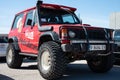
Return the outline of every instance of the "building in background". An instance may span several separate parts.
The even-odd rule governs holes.
[[[110,16],[110,19],[109,24],[110,28],[115,29],[120,29],[120,12],[114,12],[116,13],[112,13]]]

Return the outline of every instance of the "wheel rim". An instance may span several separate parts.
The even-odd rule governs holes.
[[[51,65],[51,59],[49,51],[45,50],[47,51],[43,51],[41,58],[41,64],[42,68],[44,71],[48,71],[50,69]]]
[[[8,63],[10,64],[11,63],[13,54],[11,48],[8,53],[7,60]]]

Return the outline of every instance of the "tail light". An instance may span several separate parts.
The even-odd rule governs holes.
[[[61,31],[61,40],[62,44],[70,43],[70,40],[68,40],[68,30],[64,28],[62,28]]]

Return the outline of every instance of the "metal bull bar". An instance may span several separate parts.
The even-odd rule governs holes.
[[[83,26],[84,32],[85,30],[86,42],[85,42],[87,45],[87,50],[89,50],[89,47],[90,43],[98,43],[96,42],[101,43],[106,43],[108,47],[109,46],[110,47],[106,50],[109,51],[110,51],[110,49],[111,43],[112,43],[114,42],[110,40],[110,36],[106,29],[103,29],[105,33],[106,37],[105,35],[106,41],[96,41],[98,42],[90,41],[89,38],[88,33],[86,28],[84,27],[86,26]]]

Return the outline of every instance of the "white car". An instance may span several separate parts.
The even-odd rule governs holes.
[[[8,46],[8,41],[7,34],[5,35],[6,34],[2,35],[4,34],[0,34],[0,58],[3,57],[7,56],[6,55],[6,51]]]

